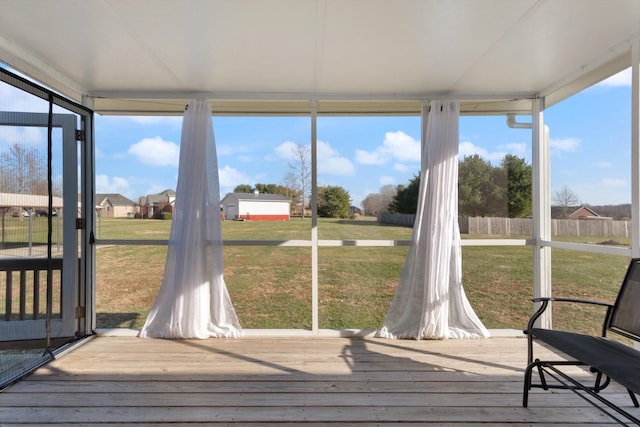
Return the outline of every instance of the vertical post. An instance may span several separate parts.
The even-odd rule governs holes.
[[[79,271],[78,301],[80,306],[85,306],[85,317],[78,320],[79,333],[88,333],[96,329],[96,312],[95,308],[96,294],[96,279],[95,246],[93,242],[96,230],[95,187],[95,140],[93,114],[87,114],[81,118],[81,127],[85,135],[85,140],[79,143],[80,169],[80,205],[81,209],[80,216],[85,219],[85,229],[80,231],[81,261]],[[83,96],[83,105],[93,109],[93,98]]]
[[[534,297],[544,297],[551,296],[551,249],[544,241],[551,241],[550,176],[549,153],[549,140],[548,129],[544,124],[543,112],[544,108],[544,98],[537,98],[532,101],[532,114],[533,202],[533,261]],[[552,311],[548,310],[539,318],[537,327],[552,328]]]
[[[426,134],[428,118],[429,108],[429,100],[423,100],[421,107],[421,162],[420,175],[421,177],[425,166],[426,138]]]
[[[311,203],[312,215],[311,238],[312,242],[311,246],[312,278],[312,335],[318,335],[319,327],[318,313],[319,309],[318,304],[318,230],[317,203],[317,102],[314,98],[311,103]],[[304,203],[302,208],[304,209]]]
[[[24,211],[28,214],[28,256],[30,257],[32,256],[33,236],[33,209],[28,209]]]
[[[631,119],[631,177],[632,225],[632,257],[640,257],[640,41],[636,40],[632,45],[631,53],[632,71],[632,81],[631,90],[632,94]]]

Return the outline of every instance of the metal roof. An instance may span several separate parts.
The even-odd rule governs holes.
[[[463,113],[527,112],[531,102],[520,100],[542,95],[551,104],[631,65],[630,45],[640,37],[640,0],[319,0],[112,0],[90,1],[62,0],[0,0],[0,61],[75,100],[106,114],[182,114],[187,100],[194,97],[208,98],[217,114],[286,114],[309,113],[313,99],[320,113],[418,113],[422,100],[448,96],[461,98]]]
[[[241,201],[250,201],[273,202],[291,202],[288,198],[284,196],[279,194],[255,193],[229,193],[224,196],[221,202],[223,202],[228,199],[231,199]]]
[[[7,207],[34,208],[44,208],[48,207],[49,200],[47,195],[34,195],[26,194],[4,193],[0,193],[0,207],[4,208]],[[63,208],[63,201],[61,197],[54,196],[52,198],[53,208]]]

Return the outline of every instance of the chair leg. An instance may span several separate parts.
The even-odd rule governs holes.
[[[636,406],[636,408],[640,407],[640,406],[636,397],[635,393],[631,390],[627,389],[627,390],[632,401],[635,408]]]
[[[536,359],[536,364],[538,369],[539,377],[540,375],[540,380],[542,387],[544,390],[548,390],[546,379],[543,368],[542,367],[539,362],[540,362],[539,359]]]
[[[594,392],[598,393],[601,389],[601,385],[602,373],[598,371],[596,371],[596,380],[594,386]]]
[[[525,370],[524,382],[523,399],[523,407],[527,408],[528,404],[528,395],[530,388],[531,390],[532,372],[535,365],[536,367],[536,363],[531,363],[533,364],[528,365],[526,369]]]

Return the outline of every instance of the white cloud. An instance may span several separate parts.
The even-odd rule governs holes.
[[[338,151],[331,147],[329,143],[317,140],[317,151],[318,173],[321,174],[349,176],[355,174],[355,168],[352,162],[345,157],[341,156]],[[276,147],[275,152],[277,157],[284,159],[294,164],[300,160],[296,153],[298,144],[290,141],[286,141]]]
[[[127,179],[121,177],[115,176],[111,178],[107,175],[96,175],[96,193],[116,193],[125,194],[129,193],[130,189],[129,184]]]
[[[400,172],[407,172],[413,169],[406,165],[401,163],[395,163],[393,166],[393,170]],[[412,168],[414,169],[419,169],[419,167],[417,168]]]
[[[218,157],[227,156],[233,156],[237,158],[240,158],[253,160],[253,157],[250,157],[251,150],[252,149],[245,144],[238,143],[233,145],[225,144],[216,145],[216,153]]]
[[[384,186],[385,185],[390,185],[395,184],[396,181],[395,181],[394,177],[390,176],[381,176],[379,179],[379,181],[380,185]]]
[[[387,160],[385,154],[379,150],[371,152],[366,152],[368,151],[358,149],[355,153],[355,161],[360,164],[367,165],[380,165],[384,164]]]
[[[498,161],[502,160],[507,153],[506,151],[497,151],[491,152],[468,141],[464,141],[459,144],[459,158],[461,159],[467,156],[471,156],[477,154],[483,159],[491,162]]]
[[[602,81],[598,85],[609,87],[631,86],[631,79],[632,77],[631,72],[631,68],[628,68]]]
[[[345,157],[340,156],[339,152],[331,147],[329,143],[322,141],[317,141],[318,174],[349,176],[355,174],[355,168],[352,162]]]
[[[328,158],[319,162],[318,169],[318,174],[329,175],[352,176],[356,172],[352,162],[350,160],[343,157],[331,157],[333,158]]]
[[[41,142],[45,142],[44,129],[35,127],[29,127],[3,126],[0,132],[0,143],[11,145],[18,143],[19,144],[33,144]]]
[[[238,185],[243,184],[252,184],[252,179],[245,174],[229,166],[225,166],[219,169],[219,179],[221,187],[229,187],[234,188]]]
[[[595,162],[594,165],[595,167],[603,169],[609,168],[613,166],[613,163],[608,161],[598,161],[600,162]]]
[[[505,147],[509,152],[511,154],[516,155],[520,157],[524,157],[527,153],[527,149],[528,147],[526,143],[509,143],[505,145]]]
[[[179,146],[173,142],[165,141],[160,137],[155,137],[153,138],[145,138],[132,145],[127,152],[135,156],[142,163],[155,166],[178,166],[179,158]]]
[[[103,151],[97,146],[95,146],[94,149],[94,154],[96,159],[99,159],[104,158],[105,155]]]
[[[421,152],[420,141],[415,140],[410,136],[401,131],[395,132],[387,132],[385,135],[385,139],[383,145],[386,151],[395,159],[399,161],[410,161],[419,162],[421,159]]]
[[[296,159],[295,153],[297,148],[297,144],[290,141],[286,141],[276,147],[275,150],[277,156],[286,160],[291,161]]]
[[[393,159],[402,162],[418,162],[421,160],[420,151],[421,153],[420,142],[400,130],[396,132],[386,132],[384,141],[381,146],[372,151],[356,150],[356,162],[361,164],[374,165],[381,165]]]
[[[21,112],[25,111],[47,113],[48,111],[48,104],[44,102],[39,98],[8,84],[2,84],[0,87],[0,99],[2,99],[2,107],[3,111],[8,111]],[[29,80],[29,78],[20,73],[15,70],[5,66],[4,68]]]
[[[558,151],[567,152],[573,152],[577,150],[581,142],[578,138],[551,138],[549,142],[551,149]]]
[[[217,144],[216,147],[216,153],[218,157],[228,155],[234,154],[234,150],[232,146],[228,145],[221,144]]]
[[[610,188],[612,187],[616,188],[621,187],[625,187],[628,185],[626,181],[622,179],[608,178],[603,178],[601,182],[604,187]]]

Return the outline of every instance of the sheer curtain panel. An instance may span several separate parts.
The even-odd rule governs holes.
[[[458,221],[458,187],[459,103],[453,100],[432,101],[426,124],[418,205],[409,250],[401,274],[398,286],[378,336],[389,338],[440,339],[453,338],[484,338],[490,335],[474,312],[467,299],[462,284],[461,245]]]
[[[180,151],[179,168],[175,205],[163,278],[159,292],[139,336],[157,338],[185,338],[238,337],[242,331],[223,278],[223,251],[221,225],[218,167],[211,115],[211,108],[207,100],[191,100],[186,108],[183,121]]]

